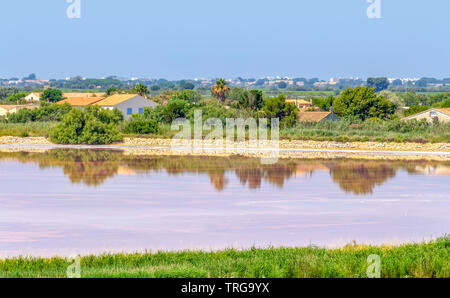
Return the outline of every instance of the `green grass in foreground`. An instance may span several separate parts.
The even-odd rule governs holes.
[[[368,266],[367,259],[369,255],[376,254],[381,257],[381,277],[388,278],[402,278],[406,277],[423,278],[450,278],[449,264],[450,238],[446,237],[429,243],[403,245],[399,247],[384,246],[380,247],[350,245],[341,249],[329,250],[310,247],[306,248],[254,249],[243,251],[229,250],[218,252],[185,252],[171,253],[163,252],[152,254],[122,254],[84,257],[81,261],[81,276],[87,278],[102,277],[129,278],[133,277],[180,278],[264,278],[365,278]],[[0,260],[0,277],[6,278],[21,277],[41,278],[54,277],[66,277],[66,269],[70,264],[63,258],[39,259],[30,259],[18,258],[16,259]]]

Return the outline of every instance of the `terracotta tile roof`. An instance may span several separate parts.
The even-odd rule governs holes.
[[[60,105],[67,103],[73,106],[79,107],[83,107],[87,106],[92,105],[104,99],[100,97],[74,97],[72,98],[68,98],[64,100],[58,102],[57,104],[62,104]]]
[[[100,106],[104,106],[111,107],[117,105],[123,102],[133,98],[139,96],[138,94],[117,94],[110,96],[101,101],[96,104]]]
[[[3,110],[9,111],[15,108],[17,108],[17,105],[0,105],[0,108],[5,109]]]
[[[331,112],[299,112],[299,121],[306,122],[319,122],[331,114]]]
[[[442,113],[446,114],[450,116],[450,108],[441,108],[437,109],[434,109]]]
[[[8,111],[15,109],[19,109],[17,110],[24,109],[33,109],[38,108],[38,106],[28,105],[0,105],[0,108],[4,109]]]
[[[447,115],[450,116],[450,108],[434,108],[421,112],[417,113],[407,117],[403,118],[403,120],[409,120],[414,118],[420,115],[428,113],[432,111],[438,111]]]

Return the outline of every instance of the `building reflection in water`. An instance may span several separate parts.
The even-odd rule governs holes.
[[[138,175],[165,172],[169,175],[182,175],[188,173],[205,174],[209,176],[212,186],[219,192],[224,191],[230,183],[227,173],[235,173],[242,186],[252,189],[260,189],[264,182],[282,189],[288,180],[300,177],[311,177],[315,173],[328,172],[332,179],[344,192],[359,195],[364,195],[372,193],[375,187],[384,183],[396,176],[398,170],[404,170],[410,174],[433,175],[450,175],[450,163],[427,162],[377,161],[351,160],[280,160],[276,165],[261,165],[258,159],[246,158],[206,157],[175,157],[153,156],[128,156],[119,151],[77,150],[50,150],[43,153],[34,153],[16,152],[0,153],[0,161],[11,160],[27,163],[37,163],[41,169],[52,168],[62,168],[64,173],[72,183],[96,187],[101,185],[107,180],[117,175]]]

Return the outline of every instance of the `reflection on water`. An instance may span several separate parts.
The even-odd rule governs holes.
[[[365,163],[361,162],[357,163],[351,162],[346,162],[334,166],[331,171],[333,179],[345,192],[352,192],[356,194],[364,194],[371,193],[376,186],[382,184],[391,178],[395,177],[396,173],[399,168],[398,165],[387,163],[379,163],[369,162]]]
[[[397,171],[404,170],[410,174],[439,175],[450,175],[450,163],[426,162],[420,162],[349,160],[282,160],[276,165],[261,165],[258,159],[213,157],[181,157],[127,156],[119,151],[81,150],[60,150],[56,149],[43,153],[0,153],[0,160],[15,160],[24,163],[37,163],[41,169],[54,168],[62,168],[64,173],[72,183],[96,187],[100,186],[107,180],[117,175],[133,175],[157,173],[163,170],[170,175],[180,175],[188,173],[207,174],[213,187],[221,193],[230,183],[227,173],[234,173],[242,185],[251,189],[260,189],[263,181],[282,189],[288,179],[301,176],[310,177],[318,172],[328,172],[332,179],[344,192],[359,195],[371,194],[376,186],[381,185],[396,176]]]
[[[129,156],[119,151],[50,150],[43,153],[0,153],[0,257],[29,254],[42,256],[82,254],[121,251],[166,250],[244,248],[255,246],[305,246],[312,244],[323,246],[340,246],[354,241],[373,244],[420,241],[450,233],[450,164],[441,162],[417,162],[354,160],[281,160],[275,165],[261,165],[259,159],[214,157],[183,157]]]

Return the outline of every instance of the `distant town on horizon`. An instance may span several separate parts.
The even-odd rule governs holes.
[[[285,89],[297,91],[315,90],[322,91],[350,88],[360,86],[366,86],[369,79],[384,79],[390,88],[401,90],[403,88],[413,88],[414,91],[434,91],[445,92],[450,91],[450,78],[418,77],[381,77],[364,79],[359,77],[341,78],[332,78],[325,80],[318,78],[294,78],[286,76],[268,76],[260,78],[224,78],[230,86],[245,88],[270,88]],[[167,89],[196,89],[209,88],[216,82],[218,78],[190,78],[179,80],[169,80],[162,78],[152,78],[128,77],[111,76],[99,78],[90,78],[82,76],[67,77],[62,79],[42,79],[33,73],[25,77],[21,78],[17,77],[6,78],[0,78],[0,86],[9,87],[24,87],[30,90],[34,88],[48,87],[70,89],[91,89],[126,88],[141,83],[151,87],[152,92]]]

